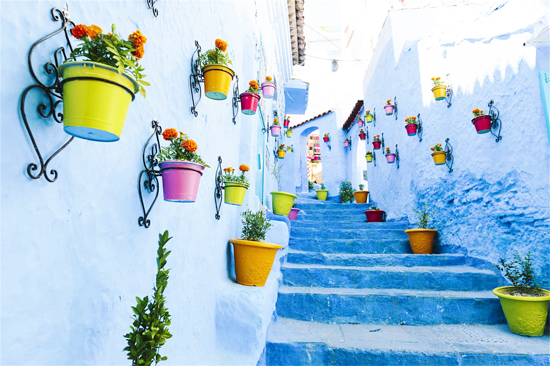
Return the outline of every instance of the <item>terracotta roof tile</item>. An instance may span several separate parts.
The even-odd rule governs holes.
[[[299,126],[304,125],[304,124],[312,121],[316,119],[324,116],[332,112],[332,110],[329,110],[325,112],[307,120],[300,123],[296,125],[290,127],[295,128]]]
[[[346,130],[346,131],[350,129],[357,116],[361,110],[363,106],[363,100],[358,100],[355,106],[351,112],[351,113],[345,122],[342,128]]]

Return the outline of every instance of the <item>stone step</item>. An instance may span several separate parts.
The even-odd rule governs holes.
[[[366,217],[364,213],[360,212],[352,213],[346,213],[336,214],[328,212],[323,212],[321,213],[313,211],[307,210],[309,211],[300,211],[298,218],[299,219],[295,221],[308,220],[324,221],[333,222],[359,222],[366,221]]]
[[[419,290],[330,288],[280,286],[276,307],[277,315],[292,319],[325,323],[355,324],[368,323],[395,325],[403,324],[412,325],[457,324],[496,324],[505,322],[499,299],[490,291],[441,291]]]
[[[490,270],[480,270],[469,266],[427,267],[420,266],[414,267],[392,266],[359,267],[318,265],[286,263],[282,268],[284,285],[288,286],[309,287],[341,288],[397,289],[420,290],[456,291],[475,291],[492,290],[500,285],[500,277]]]
[[[323,201],[314,202],[310,202],[304,203],[298,200],[297,207],[304,210],[327,211],[358,211],[362,212],[362,211],[370,209],[373,205],[370,203],[361,204],[353,203],[335,203]]]
[[[461,254],[439,254],[435,255],[409,254],[354,254],[309,252],[289,249],[287,256],[287,263],[306,264],[314,264],[338,266],[361,266],[365,267],[380,266],[402,266],[406,267],[417,266],[456,266],[465,264],[465,256]]]
[[[407,235],[402,229],[382,228],[378,225],[373,228],[361,229],[349,229],[327,228],[297,227],[291,227],[291,232],[290,234],[292,238],[304,238],[327,239],[408,239]]]
[[[436,325],[424,326],[360,324],[326,324],[298,321],[279,317],[268,328],[266,351],[266,365],[345,365],[349,366],[370,365],[510,365],[518,366],[549,365],[549,348],[550,336],[536,337],[523,337],[511,333],[506,324],[492,325]]]
[[[289,247],[295,250],[312,252],[335,253],[360,254],[403,254],[412,253],[411,247],[407,238],[395,239],[325,239],[297,238],[291,237],[289,241]]]
[[[340,221],[328,220],[303,219],[294,221],[291,224],[292,227],[299,228],[316,228],[321,229],[325,228],[342,229],[372,229],[377,228],[406,230],[410,226],[405,222],[379,222],[367,223],[367,222],[364,216],[360,218],[353,218],[353,220],[344,220]]]

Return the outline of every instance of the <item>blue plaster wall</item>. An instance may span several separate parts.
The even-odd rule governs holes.
[[[438,211],[432,226],[440,231],[440,242],[467,249],[469,255],[495,262],[502,257],[510,258],[517,250],[524,256],[529,249],[534,254],[536,271],[544,287],[549,288],[550,270],[546,259],[550,257],[550,155],[538,81],[541,62],[535,48],[522,46],[532,36],[543,15],[548,13],[548,3],[541,2],[508,1],[499,9],[475,6],[395,11],[390,12],[380,36],[373,59],[365,76],[365,108],[381,110],[386,100],[398,96],[399,120],[379,114],[374,134],[384,133],[386,146],[399,145],[401,168],[387,164],[384,157],[378,154],[378,167],[369,170],[369,186],[372,197],[391,218],[407,217],[412,223],[416,220],[411,209],[427,199]],[[502,141],[496,143],[492,134],[478,135],[470,122],[473,116],[471,110],[477,107],[486,111],[489,100],[494,100],[502,121]],[[445,144],[445,138],[449,138],[454,150],[454,171],[450,174],[445,166],[434,166],[429,148],[437,143]],[[449,109],[444,101],[435,102],[431,89],[431,77],[441,76],[445,80],[448,73],[455,93]],[[406,135],[404,118],[419,114],[424,122],[423,142]],[[450,24],[438,24],[441,18]]]
[[[27,165],[37,159],[19,113],[19,99],[23,90],[33,82],[27,67],[28,50],[35,41],[60,27],[50,16],[50,8],[64,6],[65,2],[43,1],[3,1],[1,16],[1,209],[1,363],[46,365],[127,364],[123,334],[128,332],[136,296],[151,295],[154,282],[158,233],[168,229],[173,238],[167,246],[172,252],[167,261],[171,271],[166,296],[172,319],[170,330],[173,336],[161,350],[168,358],[167,364],[256,364],[265,344],[265,332],[274,308],[280,274],[276,265],[265,288],[251,288],[235,284],[228,238],[240,236],[240,212],[247,208],[259,209],[254,170],[248,175],[251,185],[242,208],[223,204],[220,221],[214,219],[214,177],[218,155],[222,156],[225,167],[246,163],[254,169],[259,151],[256,146],[257,118],[239,114],[236,126],[231,123],[231,101],[218,102],[203,98],[198,108],[199,118],[192,117],[188,80],[195,39],[199,41],[203,50],[212,48],[216,38],[226,39],[242,91],[258,72],[260,33],[266,46],[266,71],[282,83],[290,79],[292,65],[288,32],[287,6],[285,1],[257,4],[253,1],[158,1],[159,17],[155,19],[144,1],[127,1],[68,2],[71,18],[76,23],[95,24],[108,31],[113,22],[123,36],[139,28],[147,38],[143,62],[149,83],[146,100],[138,96],[130,107],[121,141],[108,144],[77,139],[48,165],[60,173],[56,183],[30,179],[26,172]],[[137,226],[141,210],[136,186],[141,167],[141,149],[151,133],[150,123],[155,117],[164,128],[174,127],[185,132],[199,144],[198,152],[212,168],[205,170],[195,204],[168,203],[159,198],[151,214],[151,228]],[[30,124],[41,151],[48,156],[67,138],[59,124],[37,117],[36,105],[45,98],[38,93],[28,96],[27,107]],[[42,79],[46,77],[42,65],[63,42],[59,36],[39,46],[32,57]],[[288,230],[285,223],[274,223],[267,240],[287,246]],[[284,111],[284,100],[281,87],[279,102],[266,102],[266,109]],[[266,196],[275,181],[266,173]],[[266,150],[273,150],[275,141],[271,139]]]

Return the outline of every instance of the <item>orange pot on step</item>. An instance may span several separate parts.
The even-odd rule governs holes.
[[[411,229],[409,230],[405,230],[405,233],[407,233],[412,250],[414,254],[432,254],[434,239],[435,241],[435,235],[438,231],[434,229]]]

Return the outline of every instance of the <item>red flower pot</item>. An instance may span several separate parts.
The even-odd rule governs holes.
[[[472,120],[472,122],[475,127],[478,134],[482,134],[489,133],[491,130],[491,117],[488,115],[484,115],[476,117]]]
[[[286,119],[284,121],[284,127],[287,128],[289,127],[290,120]]]
[[[372,142],[373,146],[373,150],[374,149],[376,150],[381,148],[381,141],[374,141]]]
[[[385,211],[381,210],[366,210],[364,212],[366,216],[367,222],[383,222],[384,217],[385,215]]]
[[[323,137],[323,141],[325,142],[329,142],[329,137]]]
[[[411,123],[412,124],[407,124],[405,127],[407,131],[408,136],[415,136],[417,132],[417,124]]]
[[[359,136],[361,140],[365,140],[366,138],[366,134],[362,133],[363,134],[359,134]]]
[[[258,95],[254,93],[245,92],[240,95],[241,101],[241,110],[243,114],[249,115],[253,115],[256,113],[259,100],[260,100],[260,95]]]

